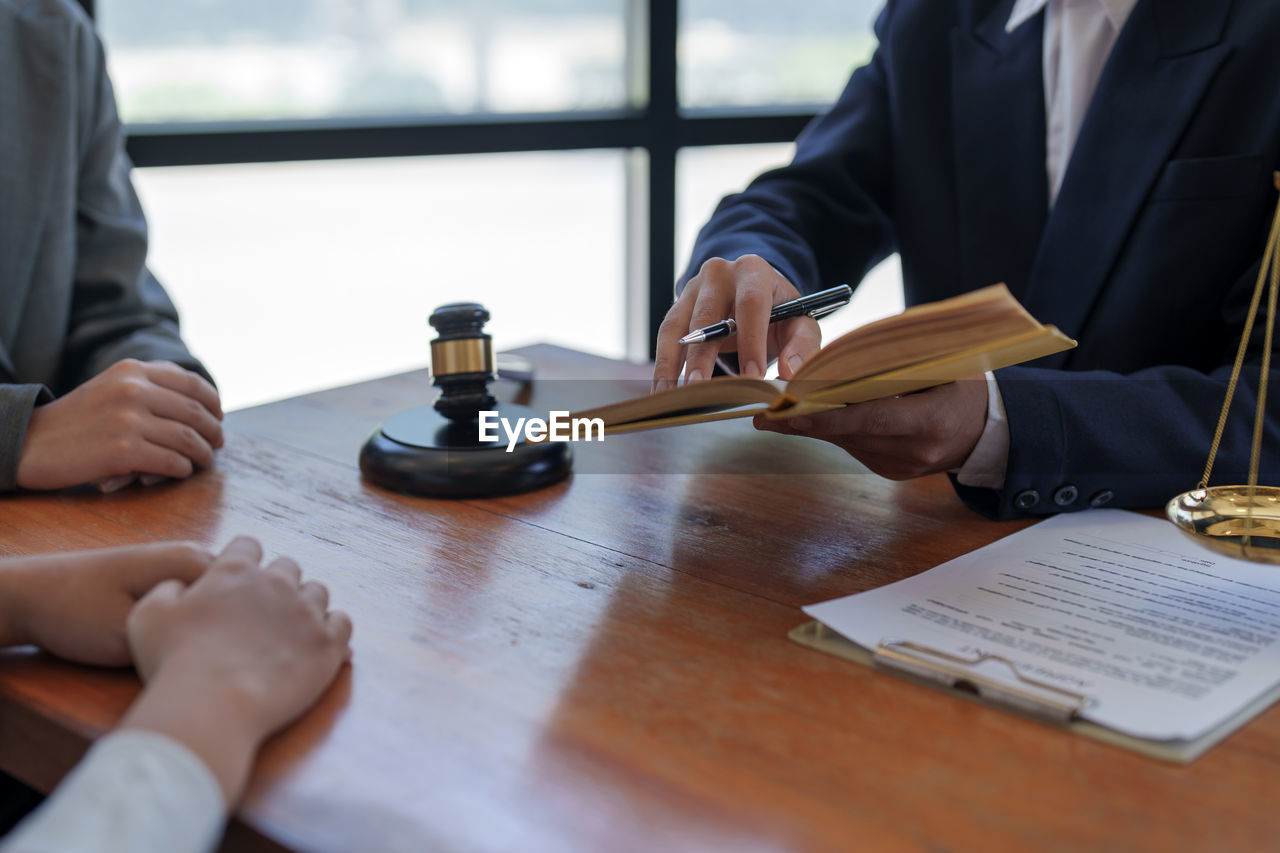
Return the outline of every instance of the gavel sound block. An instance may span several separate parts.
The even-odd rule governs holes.
[[[491,315],[477,303],[453,303],[439,307],[428,320],[439,336],[431,343],[433,384],[442,391],[435,403],[392,416],[370,435],[360,453],[361,474],[371,483],[401,492],[439,497],[464,498],[496,496],[534,490],[566,478],[571,468],[571,452],[567,442],[517,442],[508,453],[507,437],[480,440],[479,412],[493,412],[513,423],[519,418],[546,417],[526,407],[497,401],[488,389],[496,371],[492,340],[482,329]]]

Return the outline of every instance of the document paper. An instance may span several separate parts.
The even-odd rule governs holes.
[[[1189,741],[1217,728],[1280,681],[1280,567],[1222,557],[1200,547],[1166,521],[1117,510],[1096,510],[1056,516],[921,574],[881,588],[804,608],[806,613],[856,643],[873,650],[884,640],[904,640],[968,658],[981,654],[996,654],[1017,664],[1020,674],[1088,697],[1081,717],[1132,736],[1161,741]]]

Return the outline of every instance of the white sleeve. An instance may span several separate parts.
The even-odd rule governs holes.
[[[988,398],[987,416],[984,429],[977,443],[956,474],[957,481],[964,486],[995,489],[1003,489],[1010,445],[1010,437],[1006,412],[998,385],[992,372],[988,371],[985,376],[987,382]]]
[[[188,748],[165,736],[140,730],[126,730],[108,735],[97,742],[45,802],[19,824],[0,844],[0,853],[206,853],[215,847],[222,834],[225,812],[221,790],[209,769]]]

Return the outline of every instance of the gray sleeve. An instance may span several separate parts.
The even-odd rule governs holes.
[[[32,410],[38,404],[52,400],[52,393],[40,384],[24,384],[20,385],[0,384],[0,493],[15,490],[19,456]]]
[[[76,252],[75,285],[65,355],[71,385],[77,385],[124,358],[174,361],[209,378],[207,371],[190,353],[179,335],[177,310],[160,284],[145,266],[148,238],[145,218],[130,179],[131,165],[125,152],[123,129],[116,111],[112,86],[107,76],[101,44],[90,26],[81,31],[78,61],[81,71],[81,163],[76,210]]]

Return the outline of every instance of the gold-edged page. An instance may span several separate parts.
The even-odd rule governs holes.
[[[755,415],[770,412],[770,406],[763,404],[750,404],[726,409],[706,408],[659,417],[641,419],[636,421],[605,426],[604,434],[611,436],[662,428],[750,417]],[[843,408],[842,406],[824,406],[820,410]],[[794,414],[802,414],[799,410]]]
[[[1037,331],[1041,326],[1013,297],[1004,285],[994,285],[961,296],[909,308],[901,314],[879,320],[854,330],[831,342],[799,367],[792,383],[803,382],[813,387],[847,382],[958,352],[968,351],[987,342]],[[798,390],[795,396],[804,396],[809,390]]]
[[[759,379],[725,376],[685,385],[644,396],[574,413],[573,418],[599,418],[604,421],[606,429],[658,418],[674,422],[690,422],[686,420],[670,420],[686,416],[725,410],[754,404],[767,407],[783,395],[783,383]]]
[[[969,376],[1036,359],[1075,347],[1075,342],[1052,326],[1039,326],[1033,330],[964,351],[926,360],[887,372],[839,384],[817,383],[808,388],[794,380],[788,391],[805,402],[817,404],[849,404],[905,394],[953,381]]]

